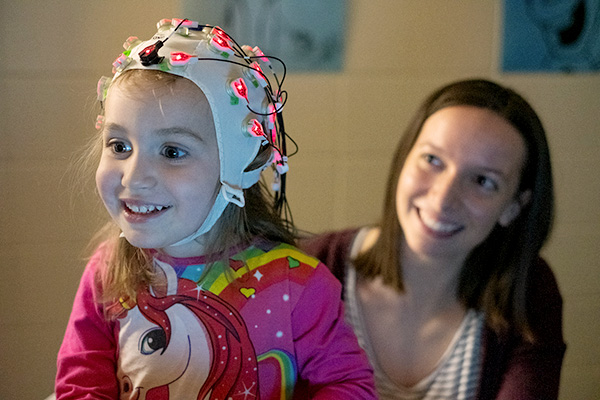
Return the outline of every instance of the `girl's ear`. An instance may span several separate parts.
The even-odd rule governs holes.
[[[522,210],[529,202],[532,194],[531,190],[527,190],[520,193],[507,207],[501,215],[498,221],[499,225],[506,227],[510,225],[518,216]]]

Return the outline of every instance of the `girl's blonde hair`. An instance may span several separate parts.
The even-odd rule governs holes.
[[[230,203],[212,229],[203,236],[203,241],[205,254],[218,254],[220,261],[229,257],[228,251],[237,244],[249,243],[256,237],[271,241],[295,244],[295,230],[292,224],[283,220],[275,211],[273,196],[269,193],[262,181],[244,190],[245,206],[241,207]],[[136,293],[142,286],[155,284],[157,280],[152,263],[152,257],[148,250],[134,247],[124,237],[120,237],[120,231],[114,222],[110,222],[94,236],[93,243],[103,243],[104,257],[102,261],[104,265],[100,270],[99,279],[103,289],[103,302],[108,303],[136,298]],[[158,87],[172,85],[176,80],[185,78],[155,70],[130,70],[118,77],[118,84],[134,89],[138,87]],[[271,156],[271,148],[265,144],[259,150],[254,160],[245,170],[249,171],[262,167]],[[99,161],[101,145],[101,137],[93,139],[87,149],[89,155],[87,163]]]

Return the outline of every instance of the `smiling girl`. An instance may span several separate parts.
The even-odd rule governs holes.
[[[176,19],[159,21],[158,31],[149,42],[130,37],[124,53],[114,62],[115,76],[101,79],[97,89],[104,113],[99,117],[96,149],[100,151],[96,174],[97,189],[115,227],[92,256],[83,275],[58,358],[56,399],[212,399],[375,399],[371,369],[350,328],[344,322],[339,284],[324,265],[295,248],[293,227],[278,214],[285,209],[286,140],[281,113],[286,97],[280,86],[281,82],[271,67],[272,58],[266,57],[258,47],[240,46],[220,28]],[[263,169],[273,166],[275,196],[274,200],[259,182]]]

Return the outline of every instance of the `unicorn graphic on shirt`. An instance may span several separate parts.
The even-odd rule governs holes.
[[[121,400],[144,400],[162,399],[191,400],[255,399],[259,399],[257,359],[244,322],[238,311],[213,293],[200,289],[195,282],[185,279],[178,279],[172,267],[155,259],[155,263],[166,275],[166,289],[151,288],[138,291],[135,307],[130,308],[120,320],[118,367],[118,376]]]

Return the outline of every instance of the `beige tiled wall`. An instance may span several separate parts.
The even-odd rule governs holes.
[[[95,229],[102,223],[104,213],[96,199],[92,185],[73,182],[69,166],[88,137],[95,134],[93,126],[97,112],[95,101],[95,87],[99,76],[110,73],[112,62],[121,51],[121,44],[130,34],[152,35],[155,23],[161,18],[175,16],[177,12],[172,3],[152,0],[145,1],[143,11],[130,2],[110,1],[78,2],[59,0],[45,2],[32,0],[2,1],[0,7],[0,260],[2,275],[0,282],[0,399],[42,399],[52,392],[56,357],[70,310],[72,301],[85,261],[85,247]]]
[[[502,74],[498,70],[502,11],[500,1],[464,0],[456,3],[443,0],[349,0],[345,69],[339,74],[291,74],[285,82],[290,96],[285,110],[286,128],[300,146],[300,153],[290,160],[290,201],[297,224],[307,230],[318,231],[368,223],[378,218],[390,156],[401,131],[420,101],[434,88],[456,79],[476,76],[494,79],[515,88],[527,97],[538,111],[548,131],[555,171],[557,206],[555,232],[544,253],[555,270],[565,301],[565,331],[568,347],[563,373],[561,399],[600,399],[600,264],[595,247],[600,240],[600,182],[596,173],[600,165],[600,75]],[[107,74],[127,35],[149,35],[160,18],[177,16],[178,2],[145,1],[143,11],[129,3],[113,0],[86,2],[26,0],[0,3],[0,249],[2,273],[0,284],[0,399],[43,399],[52,389],[56,355],[83,264],[84,247],[103,216],[90,185],[80,187],[69,179],[68,164],[88,136],[93,134],[95,83],[100,75]]]

